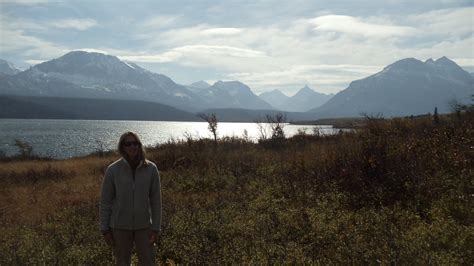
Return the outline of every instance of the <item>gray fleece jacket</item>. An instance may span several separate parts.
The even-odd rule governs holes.
[[[161,227],[161,193],[159,172],[155,164],[147,160],[147,164],[140,163],[134,171],[123,157],[108,166],[103,181],[101,193],[100,210],[100,227],[101,231],[105,231],[111,228],[118,229],[136,230],[150,228],[155,231],[160,231]]]

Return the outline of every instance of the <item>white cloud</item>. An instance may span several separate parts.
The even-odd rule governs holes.
[[[453,58],[452,60],[456,62],[456,63],[462,67],[474,67],[474,58]]]
[[[1,48],[2,52],[8,52],[21,53],[28,56],[33,56],[50,59],[60,55],[69,50],[62,46],[46,41],[42,40],[42,39],[24,34],[21,30],[12,30],[4,28],[1,32]]]
[[[237,79],[247,84],[253,88],[257,88],[256,91],[264,91],[277,88],[289,94],[294,93],[306,83],[315,90],[319,92],[328,93],[338,92],[342,87],[346,87],[351,81],[362,78],[381,70],[382,66],[350,65],[296,65],[284,70],[263,72],[248,72],[232,73],[227,76],[231,79]]]
[[[474,30],[474,7],[463,7],[461,8],[456,8],[436,10],[421,14],[413,15],[408,17],[408,21],[416,25],[422,29],[421,33],[435,35],[451,36],[458,39],[461,35],[472,34]]]
[[[180,17],[178,16],[174,16],[164,15],[162,16],[155,16],[144,21],[141,25],[143,27],[149,29],[161,29],[169,27],[174,25],[179,22]]]
[[[219,70],[219,78],[239,79],[248,84],[254,89],[260,90],[277,87],[291,89],[297,89],[308,83],[319,89],[333,92],[346,88],[352,80],[363,78],[379,71],[385,66],[403,58],[412,57],[425,59],[430,57],[437,58],[444,55],[453,58],[467,58],[474,57],[472,50],[473,44],[472,39],[452,38],[440,42],[438,38],[425,37],[428,31],[425,26],[438,21],[456,20],[453,16],[465,14],[465,12],[451,10],[451,12],[440,12],[446,15],[440,19],[431,12],[402,17],[382,15],[365,18],[326,13],[314,18],[299,18],[292,21],[284,20],[263,26],[249,26],[237,28],[220,27],[215,25],[203,24],[164,30],[152,35],[148,34],[144,40],[149,45],[148,50],[160,50],[164,52],[150,56],[145,54],[129,59],[144,62],[167,62],[183,66],[200,67]],[[458,32],[454,30],[452,36],[457,36]],[[422,17],[424,23],[419,23]]]
[[[53,28],[68,29],[73,29],[81,31],[97,26],[98,24],[96,20],[88,18],[80,19],[73,18],[69,18],[58,20],[37,20],[18,18],[2,14],[0,14],[0,20],[2,23],[2,29],[7,28],[17,30],[25,30],[30,31],[33,33],[38,32],[42,32],[47,31]]]
[[[31,60],[27,60],[23,61],[26,62],[26,63],[33,66],[34,65],[36,65],[44,62],[47,60],[39,60],[29,59]]]
[[[15,19],[11,17],[4,15],[0,14],[0,20],[2,24],[1,29],[24,30],[29,30],[37,32],[43,31],[47,29],[48,28],[38,22],[22,19]]]
[[[372,22],[366,19],[364,20],[360,18],[340,15],[325,15],[309,20],[309,22],[315,26],[315,31],[321,31],[336,32],[348,34],[355,34],[370,37],[409,36],[418,32],[414,27],[400,26],[389,24]]]
[[[229,46],[205,45],[189,45],[187,46],[179,47],[172,50],[182,53],[183,55],[188,54],[202,54],[220,56],[226,56],[246,58],[251,58],[264,57],[265,53],[260,51],[249,49],[235,47]]]
[[[0,4],[10,4],[27,5],[34,5],[50,3],[52,1],[48,0],[0,0]]]
[[[206,29],[201,31],[201,34],[206,35],[233,35],[240,34],[242,31],[242,29],[234,28],[209,28],[211,29]]]
[[[138,55],[130,54],[123,55],[117,56],[122,60],[135,62],[156,63],[162,63],[171,62],[176,60],[182,56],[178,53],[177,53],[170,51],[171,52],[167,52],[160,54],[153,55],[153,54]]]
[[[97,22],[93,19],[88,18],[86,19],[79,19],[67,18],[69,19],[65,19],[54,21],[48,22],[47,25],[53,27],[64,29],[73,29],[81,31],[86,30],[97,25]]]
[[[208,62],[209,58],[218,57],[226,57],[249,58],[263,57],[266,55],[262,52],[253,50],[227,46],[198,45],[189,45],[187,46],[177,47],[161,54],[154,55],[150,54],[144,55],[123,55],[119,57],[125,60],[139,62],[155,62],[159,63],[168,62],[172,62],[180,60],[185,60],[196,61],[203,60],[203,63]]]
[[[0,21],[1,25],[0,36],[0,50],[4,53],[11,53],[20,54],[28,58],[32,57],[36,59],[23,59],[24,62],[30,61],[30,63],[40,60],[48,60],[62,55],[74,49],[70,47],[60,44],[51,42],[35,36],[35,33],[46,31],[51,27],[71,28],[80,30],[88,28],[96,24],[95,20],[87,19],[67,19],[59,21],[51,21],[47,22],[19,19],[13,17],[0,14]]]

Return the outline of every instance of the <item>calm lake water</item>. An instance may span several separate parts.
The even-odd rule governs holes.
[[[139,134],[145,146],[155,146],[172,139],[184,139],[185,134],[189,134],[196,138],[211,138],[206,122],[175,122],[153,121],[123,121],[101,120],[55,120],[33,119],[0,119],[0,150],[9,156],[19,153],[14,143],[15,138],[28,142],[33,148],[33,153],[38,155],[51,157],[59,159],[86,155],[98,150],[102,146],[106,150],[115,149],[120,135],[126,131],[133,131]],[[229,136],[242,136],[245,129],[250,139],[257,140],[259,135],[257,125],[253,123],[241,123],[219,122],[218,127],[218,137]],[[322,134],[333,134],[337,131],[330,126],[288,125],[284,127],[285,135],[291,136],[297,133],[299,129],[305,129],[308,133],[312,133],[313,127],[319,127]]]

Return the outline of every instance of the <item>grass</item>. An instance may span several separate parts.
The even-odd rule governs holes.
[[[148,150],[148,157],[158,165],[162,180],[163,206],[163,232],[158,245],[157,260],[158,264],[218,264],[222,263],[267,264],[439,264],[473,265],[474,231],[472,210],[474,126],[472,111],[453,116],[443,116],[437,124],[429,117],[413,119],[368,119],[363,127],[352,132],[329,136],[300,134],[290,138],[253,143],[239,138],[221,138],[217,145],[206,139],[171,142]],[[98,206],[100,187],[105,167],[118,158],[114,153],[57,161],[19,159],[1,162],[0,171],[0,222],[2,229],[0,236],[0,264],[114,264],[111,250],[103,243],[98,227]]]

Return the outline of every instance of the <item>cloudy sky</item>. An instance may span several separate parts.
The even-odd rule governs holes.
[[[247,84],[257,93],[278,88],[290,96],[306,84],[318,92],[330,93],[345,89],[352,80],[362,78],[379,71],[385,66],[399,59],[413,57],[422,60],[447,56],[469,71],[474,73],[474,2],[470,0],[387,0],[383,1],[365,0],[307,0],[201,1],[146,1],[88,0],[66,1],[0,0],[0,58],[13,62],[18,67],[23,68],[58,57],[72,50],[83,50],[101,52],[117,56],[123,60],[132,61],[149,70],[167,75],[178,83],[187,84],[200,80],[211,82],[218,80],[239,80]]]

